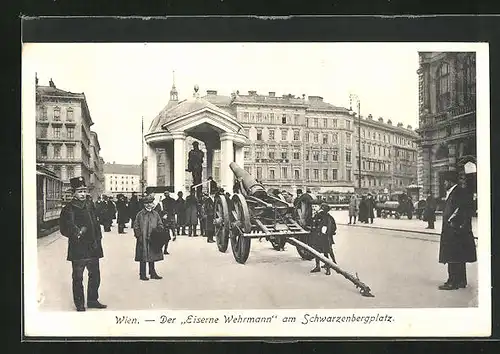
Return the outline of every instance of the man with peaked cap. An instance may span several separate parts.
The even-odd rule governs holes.
[[[203,220],[200,222],[205,224],[204,231],[207,238],[207,243],[212,243],[216,241],[213,238],[215,231],[214,219],[215,213],[215,195],[217,191],[215,188],[214,190],[210,190],[210,194],[204,198],[203,205],[202,204],[203,212],[202,210]]]
[[[448,264],[448,279],[444,284],[439,286],[439,290],[455,290],[467,287],[466,267],[466,263],[472,263],[477,261],[476,248],[472,231],[470,206],[466,197],[464,189],[458,185],[458,174],[454,171],[446,171],[443,176],[444,184],[446,189],[445,204],[442,217],[443,218],[439,254],[439,263]]]
[[[72,277],[73,299],[77,311],[85,311],[85,302],[83,286],[83,272],[87,267],[88,275],[87,300],[87,307],[90,308],[102,309],[108,307],[98,302],[98,291],[100,283],[100,278],[99,259],[103,257],[103,251],[101,242],[102,236],[99,224],[97,220],[93,206],[89,202],[86,197],[87,193],[87,188],[83,177],[70,178],[71,190],[73,193],[73,199],[62,209],[60,217],[60,231],[62,235],[68,238],[68,243],[67,260],[72,262]]]

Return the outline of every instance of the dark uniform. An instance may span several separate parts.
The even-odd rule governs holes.
[[[125,225],[128,221],[129,220],[128,207],[125,200],[124,196],[120,196],[116,204],[117,213],[118,233],[122,234],[126,232],[124,232]]]
[[[140,203],[139,202],[137,195],[133,192],[128,205],[128,210],[129,216],[131,220],[131,225],[135,224],[134,223],[135,218],[137,214],[142,208]]]
[[[164,250],[164,254],[169,254],[167,250],[168,248],[168,244],[170,239],[175,240],[176,238],[176,223],[175,219],[176,205],[176,201],[170,197],[169,192],[165,192],[165,198],[161,202],[161,207],[159,203],[155,209],[160,215],[162,219],[165,229],[168,233],[168,236],[166,240]]]
[[[215,203],[213,199],[213,195],[205,198],[203,205],[203,211],[205,227],[205,231],[208,243],[212,243],[215,242],[213,238],[215,230],[214,220],[215,212]]]
[[[184,200],[182,191],[178,191],[178,198],[176,201],[176,222],[177,230],[176,230],[178,235],[186,235],[185,225],[186,215],[186,211],[185,198]]]
[[[336,233],[336,223],[333,217],[329,213],[330,207],[326,204],[321,204],[321,210],[313,217],[313,227],[311,235],[311,246],[319,252],[323,253],[326,258],[330,257],[335,264],[336,262],[332,247],[334,243],[333,237]],[[315,268],[311,270],[311,273],[318,272],[320,271],[320,264],[319,259],[316,258],[316,264]],[[330,275],[330,267],[326,264],[326,275]]]
[[[466,269],[466,263],[472,263],[477,261],[476,248],[472,231],[471,218],[472,217],[471,208],[472,202],[463,188],[457,184],[457,174],[453,171],[446,171],[444,178],[449,187],[447,193],[445,206],[443,212],[442,230],[441,234],[439,254],[439,263],[448,264],[448,279],[443,285],[439,286],[439,290],[455,290],[459,288],[465,288],[467,284]]]
[[[86,190],[85,181],[83,177],[78,177],[70,180],[71,186],[76,196],[62,209],[60,217],[60,231],[62,235],[68,238],[68,243],[67,260],[72,262],[72,280],[73,298],[77,311],[85,311],[85,300],[83,286],[83,273],[86,267],[88,271],[87,304],[88,308],[104,308],[107,306],[98,302],[98,291],[100,283],[100,278],[99,259],[103,257],[103,251],[101,242],[102,236],[100,228],[95,213],[94,208],[87,199],[78,199],[78,190]]]
[[[434,199],[432,195],[429,195],[426,199],[426,203],[424,212],[423,216],[423,220],[428,222],[426,223],[428,223],[427,229],[434,229],[434,225],[436,218],[435,214],[437,206],[436,200]]]

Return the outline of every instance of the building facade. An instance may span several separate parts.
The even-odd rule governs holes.
[[[476,164],[476,60],[475,53],[444,52],[420,52],[419,57],[419,68],[417,72],[419,79],[419,126],[418,131],[420,138],[418,142],[418,180],[424,195],[430,192],[437,196],[443,196],[445,193],[442,176],[443,172],[449,170],[456,170],[462,174],[464,164],[470,161]]]
[[[101,160],[97,158],[100,149],[97,137],[92,138],[91,127],[93,123],[84,93],[74,93],[58,89],[51,79],[48,86],[39,86],[36,78],[36,139],[37,145],[36,158],[37,162],[54,171],[63,181],[65,190],[70,188],[69,179],[78,176],[83,176],[88,183],[92,183],[91,178],[96,168],[92,167],[91,160],[93,154],[97,154],[94,158],[94,165]],[[89,186],[98,192],[98,185]]]
[[[104,173],[103,169],[104,161],[100,156],[100,146],[97,133],[92,131],[91,132],[91,154],[90,161],[91,171],[89,187],[89,192],[94,200],[100,195],[104,193]]]
[[[282,189],[309,188],[317,194],[331,191],[344,192],[387,192],[405,189],[409,185],[417,182],[417,146],[415,142],[418,136],[411,126],[404,127],[401,123],[393,125],[390,119],[385,123],[382,117],[375,121],[371,115],[359,118],[349,110],[327,103],[321,96],[296,97],[292,95],[277,97],[273,91],[266,95],[259,95],[254,91],[249,91],[247,95],[234,94],[230,96],[217,95],[217,91],[209,90],[204,98],[231,113],[241,122],[251,143],[245,150],[245,169],[253,174],[267,186]],[[359,170],[358,161],[358,124],[361,124],[361,191],[358,187]],[[214,163],[213,176],[217,180],[219,173],[219,163]]]
[[[104,175],[104,194],[110,196],[115,196],[119,194],[123,194],[129,197],[131,196],[132,192],[141,193],[141,165],[136,165],[118,164],[114,163],[105,163],[103,167]]]

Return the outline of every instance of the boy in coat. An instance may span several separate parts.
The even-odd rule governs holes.
[[[72,280],[73,298],[77,312],[85,311],[85,302],[83,284],[83,272],[87,267],[88,275],[87,300],[87,308],[103,309],[107,307],[98,301],[98,291],[100,283],[100,278],[99,259],[103,257],[103,251],[101,242],[102,236],[99,224],[95,214],[94,208],[86,198],[87,188],[83,177],[70,178],[71,189],[73,193],[73,199],[62,209],[60,217],[60,231],[62,235],[68,238],[68,247],[67,260],[72,262]]]
[[[326,257],[330,257],[335,264],[336,262],[332,247],[334,243],[333,237],[336,233],[336,224],[334,218],[329,214],[330,206],[325,203],[320,206],[320,211],[314,216],[313,221],[314,229],[311,240],[311,246]],[[310,271],[311,273],[320,272],[320,261],[317,257],[315,260],[317,266]],[[325,265],[326,271],[326,276],[331,274],[329,265]]]

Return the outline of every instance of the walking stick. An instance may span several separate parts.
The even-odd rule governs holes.
[[[362,282],[360,280],[357,275],[355,276],[343,270],[336,264],[331,260],[315,250],[315,249],[293,237],[288,237],[287,241],[295,245],[303,248],[310,252],[329,266],[339,274],[340,274],[353,283],[360,292],[362,296],[369,297],[374,297],[369,286]]]

